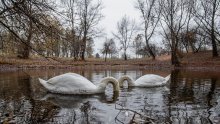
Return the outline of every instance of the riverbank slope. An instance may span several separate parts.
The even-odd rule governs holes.
[[[183,54],[183,55],[180,59],[180,67],[173,67],[171,64],[170,59],[170,55],[165,55],[157,57],[156,60],[151,60],[151,58],[135,59],[130,59],[125,61],[120,59],[110,59],[105,62],[104,59],[98,59],[90,58],[85,60],[87,61],[74,61],[73,59],[69,58],[50,58],[36,57],[32,57],[29,59],[20,59],[16,57],[8,56],[0,56],[0,71],[10,70],[29,69],[77,69],[84,68],[101,69],[134,69],[143,68],[148,69],[146,68],[161,69],[173,69],[175,68],[180,69],[201,70],[209,70],[220,71],[220,57],[214,58],[212,56],[210,51],[206,52],[192,53]]]

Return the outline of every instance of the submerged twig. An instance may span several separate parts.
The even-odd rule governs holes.
[[[118,117],[122,110],[123,111],[129,111],[134,113],[134,116],[133,114],[132,118],[129,123],[135,123],[134,119],[135,121],[135,116],[138,115],[142,118],[149,123],[154,124],[156,123],[154,122],[155,120],[145,115],[138,112],[137,111],[122,107],[122,106],[123,105],[121,105],[117,103],[115,105],[115,109],[120,110],[116,117],[116,121],[117,120],[121,122],[122,123],[124,123],[119,120]],[[119,106],[122,108],[120,108],[116,107]]]

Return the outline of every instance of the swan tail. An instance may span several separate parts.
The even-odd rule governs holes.
[[[39,82],[48,90],[49,90],[49,87],[47,81],[43,80],[44,79],[39,78]]]
[[[40,98],[41,101],[46,100],[49,98],[50,98],[51,95],[49,94],[45,95],[44,97]]]
[[[168,82],[170,80],[171,74],[170,74],[166,77],[165,78],[165,82]]]

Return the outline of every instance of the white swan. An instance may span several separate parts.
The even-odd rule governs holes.
[[[40,83],[49,91],[53,93],[68,94],[92,94],[101,93],[105,92],[105,89],[108,83],[112,83],[114,88],[114,91],[119,91],[120,87],[119,88],[119,83],[115,78],[111,77],[109,77],[103,78],[98,86],[95,85],[90,81],[84,77],[78,74],[72,73],[66,73],[52,78],[47,81],[44,80],[39,78]]]
[[[146,87],[156,87],[165,86],[169,80],[170,79],[170,75],[169,75],[166,77],[165,78],[158,75],[152,74],[149,74],[145,75],[139,78],[135,81],[130,77],[126,75],[121,77],[119,80],[119,84],[121,88],[123,85],[123,83],[126,79],[128,83],[128,86]]]

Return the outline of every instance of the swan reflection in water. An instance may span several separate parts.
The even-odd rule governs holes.
[[[41,101],[45,101],[49,102],[54,105],[59,107],[58,112],[53,118],[51,121],[55,122],[70,123],[89,123],[91,118],[98,119],[95,121],[93,119],[93,122],[98,122],[101,121],[103,124],[102,120],[100,120],[99,119],[100,117],[98,116],[102,116],[106,114],[102,107],[106,108],[114,104],[118,99],[119,94],[118,92],[115,92],[111,93],[104,94],[84,95],[67,95],[50,93],[46,94],[42,99],[41,97]],[[110,122],[113,120],[111,119],[112,120],[108,122]]]
[[[103,94],[87,95],[68,95],[60,94],[48,93],[39,100],[43,100],[51,102],[53,104],[58,106],[62,108],[78,108],[83,104],[81,103],[85,103],[89,101],[97,101],[97,100],[102,103],[108,103],[106,104],[115,103],[118,99],[119,93],[114,91],[112,96],[109,96],[109,94]]]

